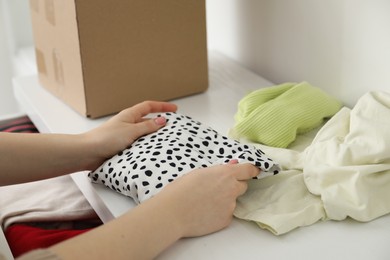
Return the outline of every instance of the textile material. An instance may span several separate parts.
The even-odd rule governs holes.
[[[91,229],[76,230],[60,229],[52,230],[48,230],[40,228],[27,225],[20,224],[16,224],[9,227],[5,232],[6,237],[14,257],[18,257],[30,251],[38,249],[47,248],[58,243],[76,236],[91,230]]]
[[[97,218],[96,214],[69,175],[55,178],[28,183],[0,187],[0,223],[4,230],[10,225],[14,223],[36,222],[41,221],[45,222],[49,221],[66,221],[68,220]],[[39,132],[27,116],[8,120],[0,125],[0,130],[8,132],[17,132],[34,133]]]
[[[310,146],[305,152],[304,171],[304,179],[308,188],[312,193],[321,197],[328,219],[342,220],[348,217],[361,221],[369,221],[390,212],[390,94],[382,92],[371,92],[360,98],[353,109],[344,108],[322,128]]]
[[[303,151],[312,142],[317,129],[301,135],[289,146],[289,149],[266,146],[261,144],[253,143],[243,137],[238,140],[243,143],[249,143],[261,149],[267,154],[280,164],[281,170],[278,175],[265,178],[260,181],[254,180],[249,181],[248,189],[245,194],[238,198],[234,216],[241,219],[255,222],[258,226],[271,232],[276,235],[281,235],[289,232],[299,227],[307,226],[326,219],[326,217],[320,197],[314,195],[309,192],[304,182],[303,175]]]
[[[3,229],[14,223],[36,222],[54,221],[63,221],[79,219],[86,219],[97,218],[96,214],[92,208],[73,181],[70,176],[63,176],[35,182],[6,186],[0,187],[0,222],[3,226]]]
[[[45,249],[38,249],[25,254],[18,258],[17,260],[58,260],[62,259],[57,255],[50,251]]]
[[[342,220],[349,217],[359,221],[369,221],[386,214],[390,213],[390,147],[390,94],[382,92],[371,92],[361,97],[353,109],[343,108],[317,131],[313,131],[299,137],[288,149],[278,148],[252,143],[264,151],[281,165],[282,170],[278,175],[266,178],[260,182],[252,180],[246,193],[238,199],[237,207],[234,213],[236,217],[255,222],[261,227],[279,235],[289,232],[296,228],[313,224],[321,220]],[[251,143],[248,139],[242,138],[238,141]]]
[[[229,134],[230,137],[235,138],[244,137],[254,142],[263,144],[270,146],[285,148],[295,140],[298,135],[309,131],[317,127],[323,123],[325,119],[329,118],[335,114],[341,107],[341,103],[318,88],[312,86],[306,82],[300,83],[287,83],[257,90],[249,94],[240,100],[235,118],[235,125]]]
[[[70,229],[79,229],[80,226],[85,229],[85,226],[94,227],[99,224],[98,217],[75,184],[69,175],[46,180],[22,184],[6,186],[0,187],[0,223],[5,231],[6,237],[15,257],[30,250],[48,246],[74,236],[84,231]],[[8,120],[0,124],[0,131],[22,133],[38,133],[37,129],[28,117],[26,116]],[[28,223],[28,226],[18,224],[14,225],[16,223]],[[41,254],[32,254],[36,257],[41,257]],[[63,230],[64,227],[70,228],[67,231]],[[31,227],[32,223],[37,227]],[[27,259],[33,256],[29,255]]]
[[[28,116],[22,116],[24,117],[14,118],[16,119],[7,120],[7,122],[1,123],[0,124],[0,132],[9,132],[28,133],[38,133],[38,131],[34,124],[31,121]]]
[[[151,197],[157,193],[170,182],[194,169],[227,163],[232,159],[238,159],[240,163],[247,162],[259,167],[262,171],[257,178],[261,178],[279,173],[279,166],[264,154],[261,150],[249,145],[244,145],[219,134],[214,130],[186,116],[174,113],[164,113],[168,124],[156,132],[140,138],[134,142],[131,146],[108,160],[96,170],[89,175],[92,181],[103,184],[114,190],[132,198],[139,203]]]

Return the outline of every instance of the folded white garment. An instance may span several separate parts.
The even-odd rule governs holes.
[[[14,223],[39,222],[52,221],[67,221],[97,218],[96,214],[81,192],[72,180],[69,175],[35,182],[0,187],[0,222],[4,230],[10,225]]]

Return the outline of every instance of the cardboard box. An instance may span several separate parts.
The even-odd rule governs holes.
[[[205,0],[43,0],[30,0],[30,6],[39,78],[42,85],[78,112],[88,117],[94,118],[114,113],[145,100],[169,100],[205,91],[208,85],[207,50],[206,33]]]

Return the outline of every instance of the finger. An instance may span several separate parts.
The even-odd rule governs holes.
[[[122,121],[135,123],[138,122],[143,121],[143,117],[149,114],[149,113],[162,112],[174,112],[177,110],[177,106],[174,104],[165,102],[153,101],[144,101],[144,102],[137,104],[132,107],[123,110],[119,113],[117,118]]]
[[[142,122],[138,123],[137,124],[137,129],[136,127],[137,133],[137,138],[144,135],[157,131],[160,128],[165,125],[166,121],[166,118],[164,117],[157,117],[153,119],[143,120]]]
[[[260,169],[257,167],[253,165],[248,163],[243,163],[245,164],[241,164],[233,165],[233,166],[238,168],[236,174],[236,179],[240,181],[247,180],[251,179],[259,174],[260,174]]]
[[[145,101],[143,102],[138,104],[134,106],[129,109],[129,116],[130,116],[135,120],[140,120],[145,116],[151,113],[162,112],[174,112],[177,110],[177,106],[174,104],[166,102],[152,101]]]
[[[233,159],[229,161],[228,164],[238,164],[238,159]]]
[[[247,191],[248,187],[248,183],[245,181],[239,181],[237,185],[237,197],[242,195]]]

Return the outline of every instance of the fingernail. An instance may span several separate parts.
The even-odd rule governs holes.
[[[166,121],[166,118],[164,117],[156,117],[154,120],[157,125],[165,125]]]
[[[233,159],[229,161],[229,164],[237,164],[238,163],[238,159]]]

